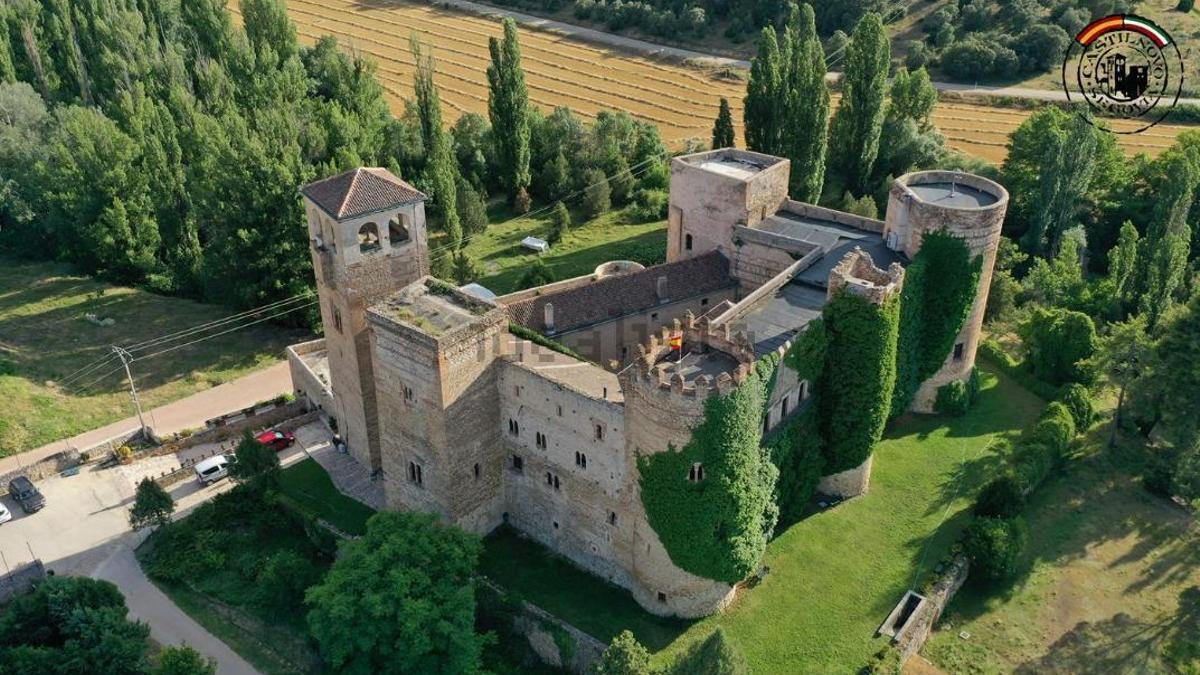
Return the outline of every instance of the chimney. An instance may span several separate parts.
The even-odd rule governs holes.
[[[664,303],[668,301],[667,292],[667,277],[665,275],[657,277],[656,283],[656,296],[659,303]]]
[[[547,333],[554,333],[555,331],[554,308],[552,303],[547,302],[544,306],[544,323]]]

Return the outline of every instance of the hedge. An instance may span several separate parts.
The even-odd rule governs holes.
[[[693,431],[690,441],[682,448],[669,447],[667,451],[637,458],[641,497],[648,520],[675,565],[695,575],[732,584],[742,580],[754,570],[761,559],[779,514],[774,499],[778,471],[761,445],[762,414],[766,384],[757,369],[729,394],[706,398],[704,419]],[[703,466],[704,480],[689,481],[689,471],[696,462]]]
[[[1024,496],[1018,483],[1012,476],[1005,475],[994,479],[984,486],[976,500],[973,510],[974,515],[982,517],[990,517],[1009,518],[1019,515],[1025,504]]]
[[[935,412],[956,416],[960,416],[966,413],[978,398],[981,388],[981,384],[977,369],[973,369],[965,381],[951,381],[937,390],[934,406]]]
[[[1073,419],[1077,431],[1082,432],[1089,428],[1096,418],[1096,414],[1090,390],[1082,384],[1072,383],[1063,387],[1058,399],[1062,403],[1068,408]]]
[[[964,549],[971,563],[972,578],[983,582],[993,582],[1011,578],[1017,571],[1020,558],[1028,539],[1027,528],[1023,518],[1018,516],[1011,518],[1000,518],[986,517],[976,518],[967,529]]]

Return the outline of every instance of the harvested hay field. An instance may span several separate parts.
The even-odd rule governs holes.
[[[586,119],[593,119],[601,109],[624,110],[639,119],[657,124],[665,141],[677,148],[691,138],[708,141],[720,96],[729,98],[739,130],[744,83],[719,78],[715,72],[642,56],[555,33],[523,26],[521,31],[522,53],[531,100],[544,110],[566,105]],[[325,34],[335,35],[346,47],[363,52],[375,60],[394,111],[399,113],[411,92],[414,62],[408,46],[410,31],[431,45],[448,122],[469,111],[486,115],[487,93],[488,37],[500,35],[500,23],[494,19],[405,0],[285,0],[303,42],[311,44]],[[1007,136],[1029,115],[1028,111],[955,102],[939,105],[934,117],[952,148],[995,162],[1003,161]],[[1154,155],[1169,146],[1185,126],[1160,125],[1141,135],[1120,137],[1128,153],[1144,152]]]

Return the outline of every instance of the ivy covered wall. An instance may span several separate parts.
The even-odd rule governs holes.
[[[826,363],[818,385],[819,419],[826,463],[825,471],[827,475],[855,468],[868,458],[874,445],[880,438],[889,415],[896,376],[896,360],[900,302],[900,295],[892,295],[879,306],[843,289],[835,294],[825,306],[823,316],[827,341]]]
[[[729,394],[706,398],[704,420],[694,429],[690,440],[681,450],[671,447],[665,452],[638,457],[642,503],[651,525],[675,565],[695,575],[732,584],[746,578],[759,564],[778,517],[774,494],[778,472],[761,444],[761,421],[766,389],[763,375],[755,369]],[[689,481],[689,472],[695,463],[703,465],[704,480]]]
[[[953,347],[955,339],[971,311],[982,269],[982,256],[977,256],[972,260],[967,245],[960,238],[945,232],[935,231],[924,234],[920,249],[906,270],[901,302],[895,386],[890,413],[893,417],[907,411],[920,384],[938,371]]]

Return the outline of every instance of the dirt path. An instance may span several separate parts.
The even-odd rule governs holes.
[[[149,411],[145,415],[146,423],[159,434],[169,434],[187,428],[201,427],[206,420],[292,391],[292,384],[287,362],[282,361],[264,369]],[[138,428],[138,420],[134,416],[71,438],[62,440],[22,453],[0,459],[0,475],[38,461],[69,447],[83,448]]]

